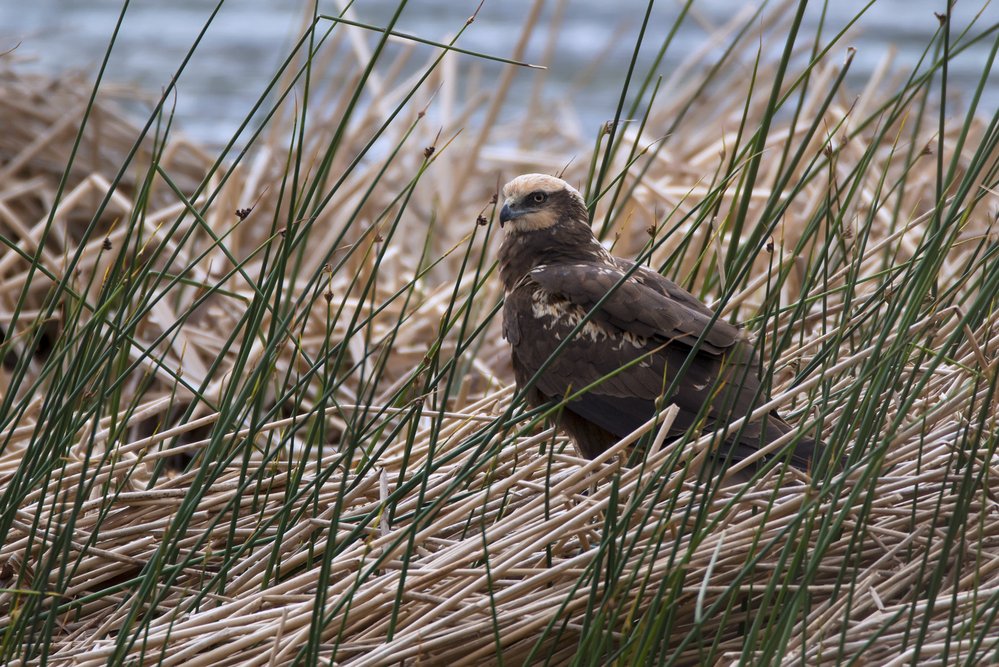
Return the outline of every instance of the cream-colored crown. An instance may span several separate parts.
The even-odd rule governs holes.
[[[565,181],[556,177],[538,173],[532,173],[519,176],[508,182],[503,188],[503,198],[517,200],[530,193],[539,191],[550,193],[565,190],[582,199],[580,193]]]

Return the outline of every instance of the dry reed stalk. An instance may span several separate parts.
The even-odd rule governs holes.
[[[300,438],[271,458],[268,440],[300,426],[298,414],[214,433],[224,414],[212,406],[241,381],[231,364],[242,348],[221,346],[266,270],[260,248],[281,241],[263,222],[288,211],[277,190],[284,161],[280,125],[227,183],[204,217],[223,245],[202,230],[183,241],[169,222],[206,199],[181,202],[158,180],[144,217],[145,242],[179,252],[156,271],[183,272],[191,282],[153,306],[135,328],[128,359],[137,362],[132,411],[96,419],[71,442],[57,475],[22,496],[0,550],[0,572],[31,571],[57,586],[60,574],[33,571],[55,548],[55,536],[72,521],[69,552],[75,568],[57,597],[40,603],[71,605],[51,634],[50,664],[100,665],[116,654],[115,638],[140,575],[170,535],[179,564],[156,607],[143,609],[144,629],[126,659],[188,665],[287,664],[312,633],[323,553],[328,555],[320,659],[364,666],[413,661],[480,665],[502,650],[508,663],[545,655],[565,664],[585,632],[591,588],[618,617],[610,637],[626,639],[656,603],[658,585],[681,579],[672,614],[675,645],[695,629],[735,662],[767,584],[789,576],[788,591],[807,586],[817,601],[801,615],[783,661],[832,665],[843,652],[880,665],[912,659],[902,620],[909,611],[929,624],[920,659],[996,647],[999,632],[981,606],[999,596],[999,538],[994,532],[999,463],[994,451],[981,450],[967,464],[981,482],[973,499],[959,495],[953,458],[982,401],[996,401],[980,378],[999,369],[997,317],[961,329],[965,340],[930,376],[912,410],[892,434],[882,476],[870,479],[857,468],[820,494],[798,475],[771,473],[754,487],[731,485],[709,491],[695,477],[707,460],[710,434],[679,451],[655,420],[644,429],[658,435],[642,466],[625,466],[626,448],[641,431],[595,462],[582,460],[550,429],[519,433],[476,440],[503,415],[512,397],[506,351],[495,322],[484,331],[458,400],[423,394],[405,403],[390,401],[421,366],[447,314],[473,290],[470,276],[456,275],[463,255],[493,251],[468,241],[498,182],[518,172],[562,166],[568,146],[579,150],[578,124],[524,120],[521,128],[495,127],[500,101],[473,94],[460,106],[451,56],[436,81],[444,130],[421,116],[433,94],[418,93],[402,126],[416,126],[402,156],[351,162],[413,81],[403,75],[413,50],[403,50],[393,67],[373,82],[377,102],[362,108],[328,171],[343,182],[318,216],[305,255],[289,291],[300,295],[327,263],[344,262],[312,297],[296,305],[297,335],[280,349],[264,392],[276,402],[286,379],[305,372],[341,340],[352,363],[362,365],[373,349],[385,356],[377,401],[353,374],[317,414],[332,434],[322,451],[308,451]],[[858,266],[861,280],[914,256],[932,218],[933,163],[918,160],[908,189],[896,202],[904,225],[893,229],[874,177],[901,174],[888,146],[876,148],[878,164],[846,219],[853,226],[872,210],[867,244],[856,245],[857,228],[829,226],[807,238],[800,222],[811,219],[868,148],[864,131],[845,140],[849,122],[833,138],[818,132],[803,149],[828,166],[790,202],[775,230],[774,263],[762,252],[726,313],[751,317],[766,301],[772,267],[789,268],[812,256],[825,236],[842,240],[840,255],[830,257],[825,306],[816,299],[796,321],[786,309],[769,327],[802,334],[780,352],[770,408],[794,413],[820,386],[832,395],[872,379],[855,376],[875,352],[852,349],[792,387],[793,369],[891,303],[871,280],[849,304],[836,291]],[[4,71],[0,86],[0,169],[0,230],[29,253],[38,247],[83,99],[79,81],[51,82]],[[17,350],[67,264],[136,131],[120,113],[102,103],[73,170],[37,273],[10,249],[0,250],[0,325]],[[679,220],[718,188],[714,178],[735,138],[731,124],[689,119],[624,182],[634,193],[616,229],[618,252],[638,251],[667,209]],[[130,250],[118,219],[133,212],[140,182],[127,175],[82,251],[78,297],[95,301],[110,263]],[[1,431],[0,488],[6,491],[32,438],[46,429],[37,399]],[[803,517],[845,516],[807,582],[799,585],[780,549],[798,539],[807,554],[819,537],[799,531]],[[222,467],[205,491],[192,469],[153,476],[154,467],[180,454],[197,457],[220,437],[249,451]],[[421,407],[409,442],[403,431],[382,442],[373,466],[346,457],[345,435],[363,414],[387,433]],[[398,193],[424,161],[421,150],[455,140],[430,160],[446,177],[417,185],[386,260],[375,261]],[[173,143],[161,162],[184,192],[193,192],[211,162],[197,147]],[[887,335],[886,346],[908,339],[930,346],[958,329],[953,310],[933,312]],[[653,253],[652,263],[664,262],[686,241],[720,256],[735,239],[720,219],[718,229],[679,230]],[[854,106],[838,102],[821,113],[823,126],[833,128],[876,104],[885,64]],[[770,163],[750,195],[747,237],[762,219],[779,174]],[[937,605],[912,597],[925,575],[925,563],[953,563]],[[609,541],[633,582],[592,581]],[[940,521],[960,511],[975,518],[963,544],[940,540]],[[332,137],[327,130],[307,135],[301,165],[314,174]],[[654,109],[649,126],[666,128],[690,97],[680,90]],[[20,595],[8,573],[0,595],[0,628],[15,622]],[[710,119],[739,118],[741,96],[714,93]],[[699,290],[709,273],[690,252],[673,266]],[[784,142],[801,140],[805,128],[775,127],[764,150],[777,155]],[[962,275],[972,243],[947,247],[946,275]],[[692,533],[682,512],[694,506],[716,523],[708,533]],[[477,293],[476,323],[501,296],[495,280]],[[347,96],[331,89],[320,113],[331,120],[346,110]],[[45,361],[41,350],[21,386],[1,390],[25,398]],[[531,151],[490,144],[490,138],[532,134]],[[363,34],[349,28],[351,51],[362,66],[370,54]],[[717,194],[722,216],[744,196],[731,184]],[[267,339],[248,340],[249,368],[267,357]],[[687,643],[675,656],[677,664],[699,664],[702,647]],[[974,215],[962,234],[995,235],[991,222]],[[457,132],[484,107],[489,124],[467,137]],[[28,294],[20,328],[10,328],[15,293]],[[439,264],[398,295],[421,268],[423,247]],[[627,127],[622,144],[644,151],[649,138]],[[453,358],[460,343],[450,334],[440,338],[440,358]],[[175,516],[193,498],[190,522],[173,536]],[[446,230],[428,235],[428,220],[443,206]],[[371,198],[363,194],[386,165],[389,179]],[[838,72],[830,65],[815,71],[817,91]],[[809,296],[799,282],[783,294],[787,304]],[[195,416],[182,423],[177,407],[200,400]],[[827,428],[850,415],[840,405],[822,421]],[[704,617],[704,609],[726,598],[728,613]],[[605,534],[609,513],[626,522],[617,534]],[[90,495],[74,506],[71,494],[92,481]],[[850,597],[842,589],[842,563],[850,563]],[[694,69],[710,51],[704,48],[679,69]],[[236,219],[234,209],[253,204],[252,219]],[[199,597],[220,567],[229,575]],[[202,288],[223,287],[196,307]],[[574,164],[567,178],[578,181],[586,167]],[[819,114],[818,92],[803,107]],[[345,228],[348,210],[364,223]],[[677,457],[687,470],[662,470]],[[155,341],[183,318],[176,335]],[[810,425],[824,417],[805,413],[799,420]],[[995,410],[984,431],[996,434]],[[960,128],[946,128],[950,147]],[[747,112],[761,115],[759,96]]]

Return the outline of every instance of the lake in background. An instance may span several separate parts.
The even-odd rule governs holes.
[[[303,10],[310,3],[288,0],[232,0],[226,2],[180,82],[176,111],[182,128],[208,143],[220,143],[229,137],[274,73],[301,30]],[[558,48],[548,76],[549,94],[558,94],[608,46],[586,87],[573,97],[584,123],[594,126],[613,116],[623,78],[646,5],[645,1],[569,0],[558,33]],[[0,5],[0,52],[17,48],[3,60],[18,61],[30,69],[57,72],[73,68],[95,73],[122,5],[118,0],[32,0],[1,0]],[[134,0],[130,5],[115,49],[107,81],[156,95],[167,83],[215,5],[204,0]],[[848,44],[858,50],[851,72],[854,89],[859,91],[864,81],[894,48],[896,67],[905,72],[917,62],[939,24],[934,12],[944,12],[944,2],[921,0],[879,0],[860,21],[860,28],[832,51],[837,59],[844,58]],[[487,0],[477,20],[463,36],[458,46],[502,56],[510,55],[531,4],[527,1]],[[411,0],[395,29],[438,41],[456,32],[479,3],[460,0]],[[747,3],[718,0],[704,0],[694,4],[696,15],[686,20],[670,51],[676,55],[691,51],[703,45],[708,32],[704,26],[717,26],[744,9]],[[956,94],[956,109],[964,109],[988,59],[999,30],[952,61],[949,86]],[[954,31],[962,30],[977,12],[981,12],[976,33],[999,23],[999,2],[982,9],[983,1],[962,0],[954,6]],[[655,8],[644,52],[647,63],[679,13],[680,2],[659,2]],[[353,7],[356,19],[383,26],[397,5],[396,0],[358,0]],[[862,1],[830,2],[825,34],[831,36],[864,7]],[[526,60],[540,62],[556,2],[549,1]],[[979,113],[990,117],[999,107],[999,67],[993,67]],[[820,16],[821,4],[810,4],[802,43],[807,43]],[[518,85],[529,87],[533,73],[525,69],[518,74]],[[328,14],[339,11],[333,2],[323,2],[320,9]],[[676,57],[666,59],[664,74],[679,61]],[[483,63],[487,75],[496,70],[495,63]],[[780,49],[784,44],[764,44],[765,48]],[[755,54],[743,55],[750,62]]]

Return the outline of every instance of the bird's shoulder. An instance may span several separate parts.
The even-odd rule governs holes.
[[[706,315],[710,316],[715,313],[711,308],[691,293],[663,275],[645,266],[640,265],[634,269],[633,276],[636,281],[664,295]],[[635,266],[635,262],[617,257],[613,257],[613,262],[618,269],[625,273],[631,271]]]
[[[605,260],[555,262],[535,267],[525,277],[525,287],[529,288],[536,302],[539,298],[551,303],[567,302],[572,306],[590,310],[596,308],[591,317],[597,324],[608,325],[638,336],[662,338],[692,344],[704,334],[703,349],[708,352],[719,352],[746,338],[738,327],[714,317],[714,311],[691,294],[656,272],[623,259],[610,257]]]

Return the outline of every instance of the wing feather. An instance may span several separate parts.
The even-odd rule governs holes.
[[[631,276],[622,282],[626,272],[616,265],[589,263],[541,265],[530,272],[530,277],[543,288],[566,299],[589,312],[603,298],[600,308],[592,317],[593,321],[611,325],[621,331],[644,337],[655,337],[682,342],[691,345],[704,333],[703,349],[707,352],[717,354],[745,338],[737,327],[721,320],[711,321],[713,313],[704,306],[695,307],[689,302],[698,300],[661,276],[654,287]]]
[[[706,315],[710,318],[714,315],[714,311],[692,294],[664,276],[646,266],[639,266],[632,274],[635,280],[677,301],[694,310]],[[635,262],[616,257],[612,258],[616,267],[626,273],[633,270]]]
[[[580,321],[622,278],[627,268],[597,264],[558,264],[535,268],[528,279],[507,296],[504,313],[504,330],[513,343],[513,363],[518,385],[523,386],[546,364],[532,391],[533,402],[560,400],[586,389],[568,403],[564,425],[575,429],[574,438],[591,458],[615,440],[635,430],[654,414],[656,405],[676,404],[679,409],[671,433],[677,436],[701,420],[707,425],[732,421],[752,411],[760,384],[755,372],[755,354],[738,328],[719,320],[709,326],[712,312],[688,293],[666,279],[657,280],[644,274],[622,282],[555,358],[551,357]],[[761,433],[770,441],[784,431],[768,416],[762,424],[749,425],[738,440],[727,443],[736,458],[744,458],[758,446]],[[702,348],[688,361],[694,342],[706,331]],[[804,467],[806,458],[797,451],[793,463]],[[685,362],[687,367],[678,382],[676,376]],[[675,390],[667,396],[663,393],[675,383]]]

